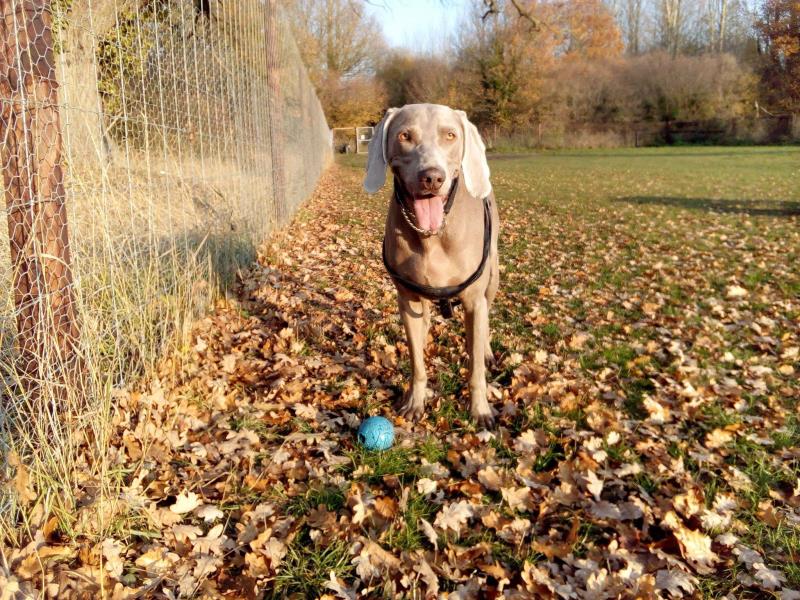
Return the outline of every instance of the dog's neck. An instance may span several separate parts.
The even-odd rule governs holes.
[[[440,235],[422,235],[412,228],[402,214],[403,208],[394,196],[391,200],[385,235],[384,260],[391,273],[392,269],[403,278],[424,285],[435,287],[446,287],[460,284],[471,276],[480,262],[484,250],[485,216],[485,205],[482,199],[473,198],[462,184],[455,189],[446,225]]]
[[[410,226],[403,215],[403,206],[408,210],[409,196],[403,184],[395,177],[392,198],[389,209],[392,215],[394,233],[387,230],[387,234],[393,233],[403,238],[411,250],[423,254],[459,251],[461,246],[469,241],[464,234],[471,220],[482,226],[483,221],[483,206],[482,199],[475,198],[468,192],[460,176],[454,180],[446,202],[446,223],[440,235],[423,235]]]

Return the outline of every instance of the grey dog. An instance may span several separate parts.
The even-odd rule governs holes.
[[[384,262],[397,287],[400,314],[405,327],[412,364],[411,382],[399,412],[414,421],[424,416],[427,391],[427,376],[424,359],[424,348],[429,327],[432,301],[437,301],[445,314],[454,300],[463,304],[469,359],[469,385],[472,417],[479,426],[493,427],[495,413],[487,399],[486,364],[494,361],[490,345],[489,312],[499,284],[498,239],[499,221],[483,142],[477,129],[463,112],[436,104],[414,104],[389,110],[375,129],[369,148],[367,171],[363,185],[368,193],[375,193],[385,185],[387,165],[394,176],[394,191],[385,225]]]

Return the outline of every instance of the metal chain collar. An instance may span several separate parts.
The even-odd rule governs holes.
[[[439,236],[444,230],[446,224],[447,214],[443,215],[441,226],[434,232],[428,230],[424,230],[420,228],[413,222],[413,218],[406,209],[405,206],[401,205],[401,211],[406,222],[416,232],[425,237]]]
[[[403,216],[407,224],[415,231],[423,237],[434,237],[442,234],[446,226],[448,211],[444,212],[441,226],[434,232],[424,230],[417,226],[412,215],[409,212],[403,202],[399,202]],[[452,175],[453,185],[457,184],[460,173],[457,168]],[[451,193],[454,193],[455,189],[451,189]]]

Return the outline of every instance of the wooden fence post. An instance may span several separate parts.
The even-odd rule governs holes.
[[[51,19],[50,0],[0,0],[0,166],[2,170],[11,250],[12,284],[16,307],[17,339],[23,372],[34,380],[48,378],[75,364],[78,334],[72,279],[66,209],[61,136]]]

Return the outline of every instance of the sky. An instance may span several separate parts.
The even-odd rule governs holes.
[[[453,33],[471,4],[468,0],[373,0],[365,3],[366,10],[376,17],[390,46],[407,48],[411,50],[423,52],[440,50],[443,42]]]

